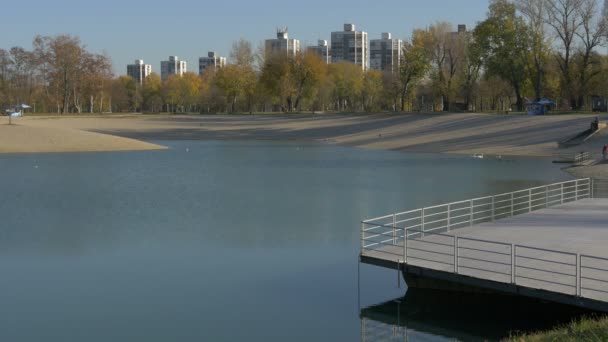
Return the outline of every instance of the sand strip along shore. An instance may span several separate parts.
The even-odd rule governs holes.
[[[563,153],[601,150],[601,146],[608,137],[599,135],[586,144],[567,149],[559,149],[557,142],[588,128],[595,115],[566,115],[542,116],[467,114],[396,114],[336,115],[299,115],[203,115],[181,116],[174,115],[72,116],[25,117],[14,120],[17,126],[9,127],[3,126],[0,119],[0,152],[50,152],[128,150],[153,149],[161,147],[136,140],[271,140],[312,141],[350,146],[358,148],[437,153],[510,155],[515,156],[553,156]]]
[[[165,147],[133,139],[67,128],[46,127],[32,126],[19,122],[12,125],[0,124],[0,153],[46,153],[69,152],[95,152],[118,151],[149,150],[165,149]]]

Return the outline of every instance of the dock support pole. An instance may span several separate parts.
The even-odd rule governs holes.
[[[400,273],[400,261],[401,260],[397,259],[397,284],[399,289],[401,288],[400,283],[401,276]]]
[[[459,256],[458,258],[459,241],[457,236],[454,236],[454,273],[458,274],[458,262]]]
[[[358,310],[360,313],[361,309],[361,292],[360,287],[361,289],[360,280],[360,272],[361,258],[359,255],[358,264],[358,273],[357,271],[358,279],[357,289],[358,293]]]
[[[581,286],[582,288],[581,281],[581,255],[577,253],[576,268],[576,296],[580,297],[582,295],[582,291]]]

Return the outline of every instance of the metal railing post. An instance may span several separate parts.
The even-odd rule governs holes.
[[[532,210],[532,189],[530,189],[528,190],[529,194],[528,195],[529,199],[528,208],[530,213]]]
[[[361,225],[361,254],[364,251],[365,247],[365,223],[362,222]]]
[[[516,268],[515,264],[516,258],[516,246],[517,245],[513,244],[511,246],[511,282],[512,284],[516,284],[516,272],[515,274]]]
[[[549,187],[547,186],[545,186],[545,208],[548,208],[549,206]]]
[[[575,180],[575,201],[578,201],[579,199],[578,195],[579,193],[579,181],[577,180]]]
[[[451,204],[448,204],[447,217],[447,232],[450,232],[451,224]]]
[[[511,203],[510,210],[511,208],[510,216],[513,217],[514,213],[514,194],[515,193],[511,192],[511,197],[510,199]]]
[[[495,221],[495,196],[492,196],[491,213],[492,217],[491,215],[491,221]]]
[[[561,183],[561,187],[560,200],[560,204],[563,204],[564,202],[564,183]]]
[[[404,249],[403,251],[404,263],[407,263],[407,239],[408,237],[407,228],[404,227]]]
[[[474,211],[473,204],[473,200],[471,200],[469,201],[470,207],[470,226],[473,226],[473,209]]]
[[[423,207],[421,214],[421,229],[422,233],[421,236],[424,237],[425,237],[425,210]]]
[[[392,215],[393,223],[392,221],[393,231],[393,245],[396,245],[397,243],[396,223],[396,214],[394,214]]]

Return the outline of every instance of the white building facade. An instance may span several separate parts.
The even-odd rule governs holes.
[[[208,69],[212,69],[217,71],[218,69],[226,66],[227,61],[226,57],[219,56],[214,52],[208,52],[208,57],[199,57],[199,75],[201,75]]]
[[[344,31],[334,32],[331,33],[331,59],[332,63],[336,63],[345,61],[359,65],[364,70],[368,70],[368,61],[369,45],[367,32],[360,31],[356,31],[354,24],[344,24]]]
[[[309,46],[307,50],[308,50],[309,53],[313,53],[319,56],[324,62],[328,64],[331,63],[331,57],[330,48],[328,42],[325,40],[319,40],[317,46]]]
[[[276,54],[285,54],[288,56],[294,56],[300,52],[300,41],[296,39],[290,39],[288,36],[288,32],[287,28],[277,29],[277,39],[269,39],[265,41],[265,52],[266,56],[270,56]]]
[[[370,68],[376,70],[394,73],[398,72],[400,65],[403,52],[403,41],[399,39],[393,39],[390,33],[382,33],[381,39],[375,39],[370,41]]]
[[[138,84],[142,85],[146,78],[151,74],[152,70],[152,66],[149,64],[145,64],[143,60],[135,60],[135,63],[127,65],[127,75],[133,78]]]
[[[161,61],[161,80],[165,80],[171,75],[183,76],[183,74],[187,72],[187,65],[186,61],[180,61],[177,56],[169,56],[169,61]]]

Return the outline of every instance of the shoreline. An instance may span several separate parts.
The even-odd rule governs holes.
[[[457,155],[472,155],[479,154],[495,156],[532,157],[554,157],[565,152],[570,154],[586,151],[597,153],[608,139],[608,131],[601,132],[585,144],[566,149],[559,149],[557,142],[588,128],[589,124],[598,115],[518,116],[467,113],[397,114],[345,114],[295,115],[165,115],[128,114],[87,116],[29,116],[13,119],[13,125],[7,126],[8,118],[0,121],[0,154],[161,150],[168,148],[149,142],[153,140],[244,140],[299,141],[326,143],[372,150],[390,150],[403,152],[438,153]],[[568,168],[563,170],[576,177],[588,174],[608,177],[608,166]],[[608,116],[602,115],[600,120],[608,120]]]

